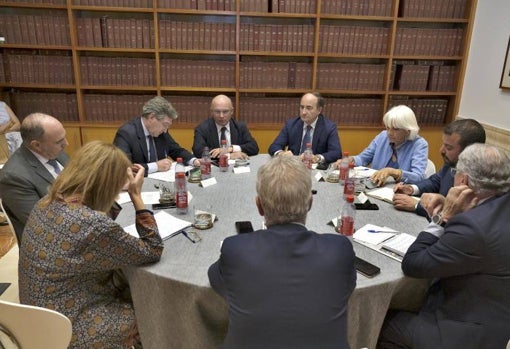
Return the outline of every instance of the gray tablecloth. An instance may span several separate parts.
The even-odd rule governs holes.
[[[126,272],[131,288],[141,338],[145,349],[192,348],[217,348],[224,338],[228,324],[227,304],[210,287],[207,275],[208,267],[219,258],[220,244],[223,239],[235,234],[234,221],[250,220],[256,230],[261,228],[263,220],[255,206],[255,185],[257,168],[269,159],[269,155],[258,155],[250,159],[250,173],[235,174],[230,170],[225,173],[213,166],[212,173],[218,183],[204,189],[196,184],[188,184],[188,190],[194,195],[189,207],[196,203],[209,203],[218,218],[212,229],[200,231],[202,241],[194,244],[181,235],[168,239],[160,262],[148,266],[128,268]],[[350,299],[348,333],[351,348],[374,348],[385,315],[390,305],[401,308],[412,308],[420,305],[426,286],[426,281],[403,277],[400,263],[364,246],[353,243],[356,254],[381,268],[381,273],[372,279],[358,273],[357,286]],[[306,227],[319,233],[334,233],[333,227],[326,224],[341,213],[342,193],[339,184],[313,181],[313,188],[317,190],[311,210],[308,215]],[[396,211],[390,204],[372,198],[381,209],[377,211],[357,211],[355,227],[359,228],[367,223],[383,225],[416,235],[427,223],[425,219],[412,213]],[[125,226],[134,223],[134,212],[130,203],[125,204],[118,221]],[[193,222],[193,213],[191,208],[187,215],[178,215],[178,217]],[[148,178],[144,186],[150,191],[155,181]],[[168,213],[176,215],[175,209],[169,209]]]

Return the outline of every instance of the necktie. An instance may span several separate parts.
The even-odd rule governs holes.
[[[307,143],[311,143],[311,134],[312,126],[308,125],[306,129],[306,131],[302,141],[301,149],[300,153],[303,153],[306,149],[306,145]]]
[[[221,129],[220,144],[220,148],[222,143],[223,140],[227,140],[226,137],[226,128],[224,125]]]
[[[394,143],[390,143],[390,145],[392,149],[392,154],[391,161],[393,162],[397,162],[397,154],[396,147]]]
[[[148,137],[149,149],[149,161],[150,163],[155,162],[157,161],[155,145],[154,146],[154,141],[153,137],[149,135]]]
[[[51,161],[50,159],[47,163],[51,165],[53,168],[56,174],[58,174],[62,171],[61,170],[58,164],[57,160],[53,159]]]

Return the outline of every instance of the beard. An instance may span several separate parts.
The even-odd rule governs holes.
[[[444,161],[444,163],[451,167],[456,167],[457,161],[453,161],[448,158],[445,154],[441,154],[442,157]]]

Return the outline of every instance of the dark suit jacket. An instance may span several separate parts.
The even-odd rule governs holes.
[[[440,171],[434,174],[428,178],[416,184],[421,194],[426,193],[438,193],[444,196],[446,196],[449,190],[454,184],[454,179],[451,173],[451,168],[449,165],[445,164]],[[429,217],[426,211],[419,203],[416,210],[417,214],[425,217]]]
[[[266,348],[298,348],[348,348],[347,337],[347,303],[356,283],[353,246],[348,239],[337,234],[317,234],[298,224],[274,225],[267,229],[226,238],[222,245],[220,259],[209,268],[209,278],[212,288],[227,300],[229,308],[229,326],[227,335],[222,348]]]
[[[0,172],[0,194],[2,198],[4,207],[12,221],[19,242],[21,242],[22,233],[28,217],[34,206],[41,198],[47,194],[49,186],[53,183],[54,179],[52,175],[24,144],[14,152]],[[56,158],[60,163],[65,166],[69,159],[68,154],[62,153]]]
[[[197,157],[201,157],[204,147],[208,147],[209,149],[220,148],[220,143],[216,125],[213,118],[209,118],[195,128],[194,133],[193,154]],[[255,139],[251,135],[246,124],[246,123],[232,119],[231,118],[229,123],[231,144],[240,146],[242,151],[249,156],[257,155],[259,151],[258,145]]]
[[[134,163],[142,165],[145,169],[145,174],[147,177],[148,171],[148,153],[146,137],[144,133],[140,116],[124,124],[118,129],[113,142],[115,145],[125,152],[129,159]],[[158,161],[159,160],[169,156],[175,161],[178,157],[182,157],[184,163],[187,163],[193,156],[190,152],[183,148],[172,138],[167,131],[159,136],[154,138],[157,156]]]
[[[433,285],[418,319],[422,324],[422,331],[415,334],[415,343],[422,343],[418,348],[505,348],[510,336],[510,229],[508,223],[510,212],[510,192],[502,196],[492,198],[470,210],[452,217],[445,227],[444,235],[439,238],[426,232],[421,232],[415,242],[411,245],[402,262],[402,268],[406,276],[421,278],[439,278],[439,282]],[[430,336],[435,332],[439,332],[439,336]]]
[[[341,156],[341,147],[336,124],[329,120],[321,114],[318,118],[314,131],[312,141],[312,150],[314,154],[320,155],[324,156],[325,162],[330,163],[338,160]],[[269,154],[273,156],[276,151],[283,150],[287,147],[295,155],[299,155],[301,148],[301,144],[303,136],[303,127],[304,123],[299,116],[287,121],[277,137],[269,147]]]

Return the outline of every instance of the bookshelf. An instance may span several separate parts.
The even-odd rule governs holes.
[[[297,114],[299,97],[309,90],[319,90],[326,98],[325,114],[338,123],[340,128],[380,128],[382,115],[390,106],[405,103],[414,109],[422,126],[440,127],[454,118],[458,108],[477,0],[153,0],[64,0],[0,1],[0,35],[6,38],[0,45],[0,95],[21,118],[33,110],[44,110],[80,132],[87,128],[111,128],[113,132],[122,123],[138,114],[144,102],[156,94],[168,97],[180,114],[180,119],[172,128],[191,129],[207,116],[211,97],[219,93],[230,95],[235,102],[235,117],[247,121],[253,130],[278,130],[285,119]]]

